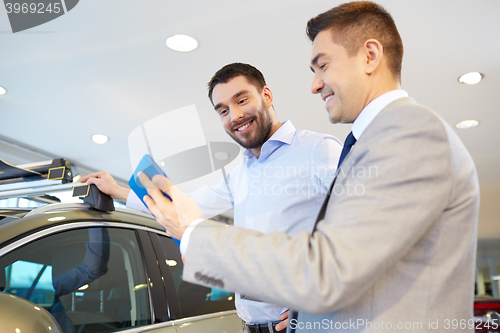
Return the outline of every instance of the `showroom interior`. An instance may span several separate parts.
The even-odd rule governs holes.
[[[230,142],[207,96],[207,83],[217,69],[230,62],[251,63],[262,71],[274,95],[274,107],[280,120],[291,120],[296,127],[334,135],[342,141],[350,131],[351,124],[330,124],[321,98],[309,92],[313,76],[309,68],[311,44],[304,31],[308,19],[336,5],[340,1],[253,1],[244,3],[227,0],[205,1],[154,1],[148,2],[111,0],[106,2],[82,1],[64,15],[36,27],[13,33],[4,6],[0,8],[0,159],[15,166],[60,158],[68,159],[76,177],[106,169],[122,185],[126,186],[136,163],[130,137],[138,127],[171,111],[194,105],[198,118],[191,122],[202,130],[201,139],[207,142]],[[454,128],[470,153],[477,167],[481,191],[477,257],[476,294],[500,298],[500,130],[495,128],[500,119],[497,100],[500,84],[500,44],[496,42],[498,31],[496,21],[500,8],[500,2],[493,0],[472,1],[382,0],[378,2],[389,10],[395,20],[404,43],[402,86],[417,102],[433,109]],[[242,160],[242,150],[229,150],[219,155],[224,166],[178,185],[181,190],[189,192],[203,185],[213,185]],[[197,41],[196,49],[188,52],[172,50],[165,41],[173,35],[189,35]],[[22,195],[4,195],[0,201],[0,207],[37,207],[44,203]],[[481,80],[474,84],[463,83],[459,78],[469,72],[478,72]],[[64,202],[80,202],[68,190],[52,192]],[[229,212],[219,218],[230,224],[233,215]],[[105,142],[94,142],[93,135],[105,135]],[[190,128],[190,123],[180,125],[166,122],[166,126]],[[169,141],[169,133],[156,139]]]

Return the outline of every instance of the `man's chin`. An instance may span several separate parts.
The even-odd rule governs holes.
[[[333,124],[336,124],[340,122],[339,120],[335,118],[336,119],[329,117],[329,121]]]
[[[246,140],[245,141],[241,140],[240,139],[238,143],[241,144],[239,145],[246,149],[253,149],[258,147],[258,145],[254,142],[250,142]]]
[[[333,124],[341,123],[341,120],[339,116],[337,115],[333,115],[329,113],[329,121]]]
[[[239,137],[237,133],[229,133],[228,131],[229,136],[238,144],[243,147],[243,148],[248,149],[248,141],[243,139],[240,137]]]
[[[346,115],[339,112],[334,111],[332,112],[328,111],[329,121],[333,124],[346,124],[354,122],[352,121],[354,120],[347,119]]]
[[[251,149],[258,148],[258,147],[262,145],[260,145],[256,142],[255,141],[257,140],[243,140],[239,138],[238,139],[238,140],[235,139],[236,142],[241,146],[246,149]]]

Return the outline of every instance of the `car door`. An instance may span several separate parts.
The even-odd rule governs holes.
[[[57,321],[64,333],[107,332],[123,331],[130,332],[140,332],[153,329],[154,332],[175,332],[174,324],[165,321],[166,306],[164,289],[149,276],[154,273],[146,272],[147,265],[143,248],[151,247],[151,243],[142,243],[138,234],[144,232],[129,225],[110,223],[81,222],[61,225],[43,230],[17,240],[0,250],[0,290],[26,299],[48,310]],[[164,316],[160,320],[157,316]],[[153,298],[151,295],[160,295]]]
[[[162,233],[150,232],[149,235],[158,259],[159,266],[167,286],[165,289],[172,318],[178,333],[194,333],[198,332],[211,333],[223,333],[221,332],[234,333],[240,331],[242,326],[241,319],[237,316],[234,303],[235,294],[222,290],[213,288],[209,288],[186,282],[182,280],[183,263],[180,255],[179,248],[172,239]]]

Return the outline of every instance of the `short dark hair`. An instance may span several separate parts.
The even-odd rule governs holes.
[[[262,90],[266,86],[266,82],[262,73],[256,68],[248,64],[242,63],[233,63],[226,65],[216,72],[209,82],[208,85],[208,96],[213,105],[212,94],[213,90],[217,84],[223,83],[227,83],[231,79],[238,76],[243,76],[252,84],[258,88],[258,90]]]
[[[361,1],[342,4],[311,19],[307,24],[307,35],[313,42],[319,32],[326,30],[336,33],[332,36],[334,42],[344,47],[349,56],[355,56],[367,39],[373,38],[379,41],[383,47],[384,53],[387,58],[388,67],[396,78],[401,79],[401,72],[403,53],[403,44],[393,19],[389,13],[381,6],[370,1]]]

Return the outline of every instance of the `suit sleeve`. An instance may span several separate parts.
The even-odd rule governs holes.
[[[187,195],[196,202],[203,214],[206,219],[208,219],[225,212],[233,208],[233,207],[227,185],[222,178],[216,186],[209,187],[205,185],[193,192]]]
[[[315,314],[332,312],[352,304],[376,282],[378,278],[401,260],[438,220],[448,203],[452,184],[448,141],[442,123],[434,116],[428,116],[417,121],[404,119],[405,129],[389,124],[370,136],[368,129],[363,134],[369,143],[361,137],[344,162],[329,202],[325,218],[319,222],[313,235],[303,232],[293,238],[281,233],[264,234],[235,227],[223,227],[212,221],[201,222],[193,231],[186,253],[183,277],[186,281],[211,286],[209,281],[216,281],[225,289],[241,293],[260,300]]]

